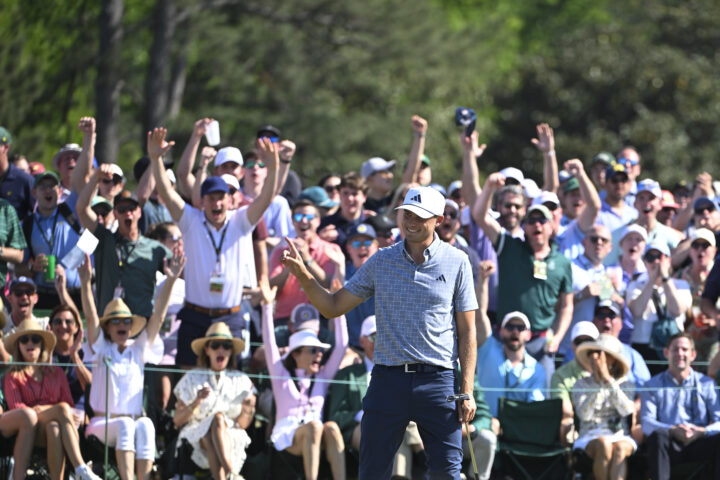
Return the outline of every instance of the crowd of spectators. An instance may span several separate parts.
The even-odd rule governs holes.
[[[376,329],[373,297],[339,318],[322,318],[280,259],[291,241],[310,273],[325,288],[338,291],[377,250],[402,240],[396,208],[412,186],[430,186],[445,195],[445,210],[434,240],[455,246],[469,256],[479,307],[476,317],[478,351],[475,388],[476,418],[464,428],[464,475],[472,479],[471,448],[483,479],[491,477],[496,444],[503,428],[497,417],[500,397],[530,402],[562,398],[561,442],[589,455],[595,479],[628,478],[628,459],[640,451],[652,479],[669,479],[670,465],[688,461],[705,462],[711,479],[720,475],[720,409],[715,380],[720,370],[717,323],[720,318],[720,263],[714,263],[720,232],[720,190],[708,172],[671,186],[643,176],[641,154],[631,146],[558,164],[552,127],[540,124],[533,142],[544,165],[541,185],[509,165],[479,182],[484,149],[475,133],[461,133],[462,168],[447,188],[432,181],[432,160],[424,154],[428,123],[417,115],[410,122],[411,148],[404,162],[374,157],[357,166],[302,183],[292,167],[296,146],[271,124],[260,127],[251,148],[201,146],[214,120],[198,119],[177,166],[169,158],[173,135],[160,127],[147,133],[147,155],[133,165],[134,190],[120,166],[95,160],[96,120],[85,116],[78,121],[78,144],[61,145],[50,162],[14,154],[12,133],[0,126],[0,282],[3,304],[0,359],[5,364],[0,435],[13,439],[14,479],[24,478],[34,450],[43,447],[50,479],[64,478],[67,458],[75,479],[97,479],[80,450],[83,435],[115,448],[114,461],[121,479],[148,479],[159,466],[158,451],[189,443],[192,461],[216,480],[239,479],[248,461],[270,448],[296,458],[304,478],[317,479],[326,460],[331,478],[347,478],[350,458],[359,449],[364,396],[372,374]],[[421,430],[411,421],[393,467],[394,478],[410,478],[426,464]],[[91,256],[79,251],[78,243],[90,233],[99,241]]]

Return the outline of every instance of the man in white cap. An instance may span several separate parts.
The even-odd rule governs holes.
[[[396,164],[395,160],[387,161],[380,157],[373,157],[362,164],[361,173],[368,187],[365,204],[366,209],[381,213],[385,212],[392,199],[394,174],[393,176],[393,170]]]
[[[477,306],[467,255],[439,239],[434,228],[443,218],[445,199],[437,190],[427,187],[416,187],[409,190],[401,206],[400,225],[405,240],[381,250],[368,260],[339,292],[331,293],[322,287],[307,269],[294,245],[282,260],[297,278],[310,300],[326,318],[332,318],[347,312],[371,296],[375,295],[377,330],[372,378],[363,402],[362,435],[360,453],[360,479],[389,478],[394,455],[400,444],[409,421],[415,421],[420,429],[428,456],[428,472],[432,475],[458,479],[462,460],[461,424],[473,418],[476,409],[473,392],[476,350],[475,313]],[[453,403],[446,401],[447,395],[455,392],[454,367],[459,359],[461,367],[460,393],[468,397]]]

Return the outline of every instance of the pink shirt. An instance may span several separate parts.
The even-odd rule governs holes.
[[[45,370],[42,380],[39,382],[26,372],[7,372],[4,377],[4,392],[9,410],[24,407],[33,407],[39,405],[53,405],[64,402],[71,406],[74,406],[66,375],[61,368],[54,366],[48,366]]]
[[[294,275],[289,275],[285,285],[277,293],[276,299],[275,316],[282,318],[290,316],[294,307],[299,304],[304,303],[309,303],[308,299],[304,292],[300,287],[299,283]],[[326,253],[330,250],[334,250],[340,253],[341,249],[337,244],[324,241],[316,236],[314,241],[308,245],[311,257],[323,270],[327,275],[332,276],[335,271],[335,266]],[[287,246],[278,245],[272,252],[270,263],[270,271],[269,275],[271,278],[281,273],[284,267],[280,262],[280,257],[283,251],[287,250]]]
[[[299,377],[300,391],[290,377],[290,373],[283,364],[275,339],[272,306],[263,305],[263,335],[266,359],[271,378],[273,394],[276,405],[276,420],[292,416],[304,419],[308,413],[315,412],[320,419],[325,398],[330,385],[329,380],[333,379],[344,356],[349,340],[344,316],[334,318],[335,344],[332,353],[326,363],[315,377],[315,381],[309,398],[308,394],[311,384],[310,377],[305,375],[304,371],[293,372],[293,376]]]

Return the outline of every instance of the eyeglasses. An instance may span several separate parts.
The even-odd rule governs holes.
[[[19,337],[18,339],[19,343],[23,344],[23,345],[28,343],[29,342],[33,343],[34,344],[41,344],[43,340],[41,336],[36,334],[31,334],[33,335],[24,335]]]
[[[595,317],[599,319],[600,320],[612,319],[619,318],[617,314],[614,311],[610,310],[601,310],[595,314]]]
[[[227,350],[231,350],[233,349],[233,345],[232,341],[224,341],[217,340],[209,342],[208,347],[212,350],[216,350],[221,348]]]
[[[610,240],[610,239],[604,237],[596,236],[590,236],[589,240],[590,240],[591,243],[596,244],[605,244],[611,241]]]
[[[137,205],[131,204],[127,205],[125,205],[115,206],[115,208],[118,212],[118,213],[122,214],[134,211],[137,207]]]
[[[522,324],[517,324],[507,323],[503,328],[511,332],[513,331],[522,332],[526,330],[528,330],[527,329],[526,325]]]
[[[648,263],[652,263],[658,260],[662,257],[662,253],[654,251],[650,251],[644,256],[644,260],[648,262]]]
[[[359,240],[355,240],[351,242],[351,246],[356,249],[358,249],[362,247],[370,247],[374,241],[370,240],[365,240],[361,241]]]
[[[324,186],[325,191],[329,194],[331,194],[337,191],[338,193],[340,189],[340,185],[338,184],[336,185],[328,185]]]
[[[265,168],[265,164],[261,161],[250,161],[245,164],[245,168],[250,169],[256,166],[257,166],[260,168]]]
[[[450,211],[445,211],[444,214],[445,217],[448,217],[453,220],[457,219],[458,214],[457,211],[453,210],[448,210]]]
[[[615,175],[617,176],[613,176],[610,180],[611,183],[616,183],[614,184],[621,183],[625,183],[629,181],[629,178],[626,176]]]
[[[293,220],[298,223],[300,223],[304,220],[308,221],[309,222],[316,218],[317,216],[316,214],[312,214],[294,213],[293,216]]]
[[[229,187],[229,193],[230,195],[234,195],[238,190],[237,189],[233,187]]]
[[[694,213],[698,215],[702,215],[706,212],[711,212],[716,209],[712,206],[710,205],[706,205],[704,206],[700,206],[694,209]]]
[[[27,295],[27,296],[31,296],[36,293],[34,289],[25,288],[27,289],[16,288],[12,292],[15,296],[20,297]]]
[[[708,249],[711,245],[710,243],[704,242],[696,242],[698,243],[693,243],[691,246],[692,249],[697,249],[704,250]]]
[[[542,225],[546,224],[548,221],[547,217],[541,216],[533,216],[528,218],[524,221],[528,224],[531,225],[538,223]]]
[[[113,318],[109,320],[110,323],[114,325],[118,325],[121,323],[125,325],[130,325],[132,322],[132,318],[128,317],[124,317],[126,318]]]
[[[635,166],[639,164],[639,160],[625,158],[621,158],[617,160],[617,163],[625,165],[628,165]]]
[[[504,206],[505,209],[514,209],[518,210],[522,209],[524,205],[519,203],[505,203]]]
[[[558,209],[559,206],[556,204],[552,202],[547,202],[542,204],[552,212]]]
[[[71,326],[76,324],[76,322],[74,318],[68,318],[64,319],[60,317],[56,317],[51,320],[51,325],[56,326],[60,326],[64,324],[67,326]]]

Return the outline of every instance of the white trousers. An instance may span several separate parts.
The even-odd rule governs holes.
[[[146,417],[142,417],[135,419],[128,417],[108,418],[108,446],[116,448],[116,450],[131,451],[135,452],[135,458],[142,460],[154,460],[155,454],[155,429],[151,420]],[[86,429],[86,436],[94,435],[103,443],[105,436],[105,416],[95,416],[91,420]]]

